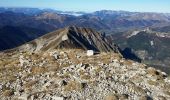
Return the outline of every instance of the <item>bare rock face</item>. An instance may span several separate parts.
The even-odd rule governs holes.
[[[26,45],[21,46],[20,49],[28,49],[29,46],[29,50],[36,51],[44,51],[51,50],[59,48],[77,48],[85,50],[91,50],[103,52],[111,52],[109,51],[119,52],[118,47],[114,44],[109,44],[104,35],[89,28],[81,28],[76,27],[72,26],[74,27],[69,27],[52,32],[45,35],[33,41],[28,43],[26,47]]]

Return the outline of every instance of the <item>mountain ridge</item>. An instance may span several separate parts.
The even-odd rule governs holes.
[[[37,51],[42,50],[44,51],[52,49],[63,48],[78,48],[86,50],[93,50],[99,52],[99,51],[110,52],[110,51],[119,52],[118,47],[114,44],[109,44],[109,43],[106,39],[105,35],[93,30],[90,28],[86,28],[71,26],[72,27],[68,27],[51,32],[28,43],[27,43],[20,47],[20,48],[25,49],[25,48],[29,50],[32,49],[33,51]]]
[[[1,26],[12,24],[13,25],[20,26],[24,25],[29,26],[31,23],[31,27],[34,28],[39,28],[44,29],[49,32],[53,31],[57,29],[63,28],[67,26],[73,26],[73,25],[81,27],[89,27],[98,30],[102,32],[107,32],[105,33],[109,34],[121,31],[126,31],[132,29],[142,29],[147,27],[150,26],[154,27],[166,25],[170,25],[170,14],[158,13],[146,13],[138,12],[118,11],[114,11],[106,10],[98,11],[90,13],[85,13],[79,16],[69,15],[66,13],[65,13],[58,11],[45,10],[38,13],[32,14],[31,15],[21,12],[22,16],[20,15],[21,16],[18,15],[22,21],[19,20],[14,17],[9,17],[11,16],[15,16],[20,13],[18,13],[12,10],[10,11],[14,13],[9,16],[7,14],[5,18],[1,15],[3,15],[8,12],[2,12],[0,16],[0,21],[1,21],[5,24],[0,25]],[[44,17],[47,16],[51,14],[55,15],[53,16],[54,18],[52,19],[48,17]],[[54,16],[59,15],[56,17]],[[46,15],[43,14],[46,13]],[[8,22],[9,20],[10,22],[10,23]],[[61,19],[62,17],[62,21]]]

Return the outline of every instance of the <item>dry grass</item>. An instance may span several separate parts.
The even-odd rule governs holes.
[[[5,66],[9,65],[12,61],[11,59],[9,60],[3,60],[0,62],[0,66]]]
[[[152,80],[149,80],[147,81],[149,85],[152,85],[157,86],[159,84],[157,82]]]
[[[98,73],[103,70],[102,69],[102,68],[98,66],[95,68],[95,72]]]
[[[47,69],[44,67],[32,67],[31,72],[34,74],[40,74],[46,72]]]
[[[14,96],[14,91],[10,90],[6,90],[3,92],[3,96],[8,97],[12,96],[13,94]]]
[[[48,71],[50,72],[51,71],[55,71],[59,70],[59,65],[57,64],[52,64],[55,66],[48,66]]]
[[[140,83],[144,80],[139,76],[134,76],[129,79],[137,83]]]
[[[124,57],[122,55],[115,53],[111,53],[112,57],[112,59],[115,59],[120,60]]]
[[[139,86],[135,86],[133,87],[134,91],[136,91],[137,94],[141,94],[142,95],[146,94],[144,90],[140,87]]]
[[[16,73],[18,73],[21,69],[20,68],[12,66],[7,66],[9,67],[0,67],[0,81],[5,82],[10,81],[11,82],[16,80],[16,75],[15,77]]]
[[[82,88],[81,84],[79,82],[75,81],[72,81],[68,82],[68,83],[64,88],[65,91],[71,91],[75,90],[76,91],[80,91]]]
[[[31,81],[29,82],[28,82],[24,84],[24,88],[30,88],[38,82],[39,81]]]
[[[89,75],[81,75],[81,77],[80,75],[81,79],[90,80],[91,76]]]
[[[60,67],[60,68],[69,67],[71,65],[73,65],[68,63],[63,63]]]
[[[133,63],[134,62],[130,60],[126,60],[125,62],[124,60],[124,65],[131,66]]]
[[[71,61],[74,62],[75,64],[79,64],[81,62],[81,58],[79,59],[76,58],[76,54],[79,55],[80,55],[79,52],[82,52],[81,50],[78,50],[78,51],[75,50],[71,51],[68,53],[68,57]],[[77,53],[76,53],[77,52]]]
[[[114,94],[109,94],[103,99],[106,100],[119,100],[118,96]]]
[[[156,70],[156,69],[150,67],[150,68],[147,69],[147,73],[154,76],[154,75],[158,75],[161,74],[157,71]]]
[[[170,91],[164,91],[164,93],[170,96]]]
[[[66,73],[63,75],[59,77],[63,79],[66,78],[70,78],[70,73]]]
[[[128,95],[124,94],[119,94],[118,97],[119,95],[119,100],[128,100]]]
[[[80,71],[79,69],[79,74],[82,75],[86,74],[85,73],[85,71],[81,69]]]
[[[37,60],[42,58],[43,54],[43,52],[41,52],[37,53],[29,54],[26,56],[33,60]]]

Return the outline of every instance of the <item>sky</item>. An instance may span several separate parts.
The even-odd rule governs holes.
[[[23,7],[40,8],[50,8],[58,10],[67,11],[83,11],[90,12],[102,10],[122,10],[129,11],[146,12],[155,12],[170,13],[170,0],[0,0],[0,7]]]

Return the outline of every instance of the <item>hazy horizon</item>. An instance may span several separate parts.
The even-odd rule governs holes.
[[[93,13],[97,11],[105,11],[103,10],[110,11],[120,11],[129,12],[133,12],[146,13],[163,13],[167,14],[165,13],[170,14],[170,12],[161,12],[147,11],[135,11],[121,10],[107,9],[103,9],[92,11],[85,11],[79,10],[81,11],[69,10],[63,10],[52,8],[45,8],[31,7],[12,7],[4,6],[0,6],[0,8],[22,8],[20,9],[25,8],[29,8],[27,9],[31,8],[29,9],[33,8],[32,9],[47,10],[46,9],[59,11],[68,12],[76,12],[89,13]]]
[[[139,12],[151,12],[166,13],[170,13],[170,5],[169,7],[170,1],[166,0],[163,1],[159,0],[144,0],[140,1],[134,0],[125,0],[127,1],[121,0],[108,0],[107,2],[103,0],[94,0],[92,1],[88,0],[84,1],[76,0],[67,1],[63,0],[47,0],[49,1],[43,0],[28,0],[30,1],[24,0],[12,0],[14,1],[8,0],[1,0],[0,5],[0,7],[9,7],[26,8],[33,8],[48,9],[52,9],[64,11],[75,11],[92,12],[102,10],[109,10],[122,11]]]

